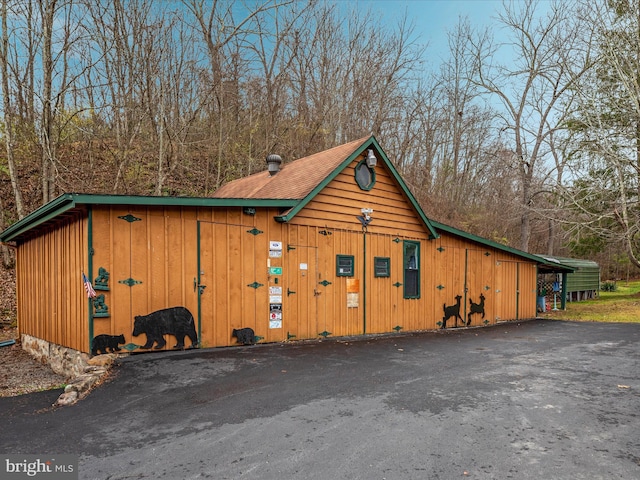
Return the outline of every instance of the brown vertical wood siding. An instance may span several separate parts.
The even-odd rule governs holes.
[[[18,321],[20,333],[26,334],[81,351],[86,351],[88,342],[88,301],[84,289],[81,274],[83,270],[87,272],[88,264],[87,253],[88,249],[86,217],[79,214],[65,218],[53,227],[48,227],[38,235],[26,238],[17,250],[16,276],[18,308]]]

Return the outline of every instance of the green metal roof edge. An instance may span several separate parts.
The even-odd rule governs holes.
[[[40,207],[28,215],[13,224],[0,233],[0,242],[5,242],[10,241],[29,230],[67,211],[75,206],[73,200],[69,194],[65,194],[60,196],[48,203]]]
[[[225,207],[235,206],[240,207],[271,207],[290,208],[299,201],[295,199],[224,199],[204,197],[181,197],[147,196],[113,195],[65,193],[37,209],[22,219],[13,224],[0,233],[0,242],[7,242],[13,240],[31,229],[36,227],[79,205],[121,205],[154,206]]]
[[[594,268],[601,269],[598,263],[594,261],[590,260],[572,258],[553,255],[538,255],[550,259],[552,259],[564,265],[572,267],[576,270],[583,268]]]
[[[382,160],[389,169],[392,175],[398,183],[414,208],[429,231],[432,238],[437,238],[438,234],[413,195],[373,135],[371,135],[367,140],[350,155],[306,196],[294,207],[285,214],[275,217],[276,221],[285,223],[291,220],[298,213],[322,190],[334,179],[354,160],[365,151],[364,150],[373,146],[381,156]]]
[[[442,223],[432,220],[431,221],[435,228],[436,228],[461,237],[474,242],[515,255],[528,259],[540,264],[556,267],[570,271],[575,271],[574,267],[550,261],[538,255],[531,254],[499,243],[470,233],[458,229]]]

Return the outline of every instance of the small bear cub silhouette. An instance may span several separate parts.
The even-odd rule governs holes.
[[[115,335],[102,334],[94,337],[92,344],[92,355],[97,355],[101,350],[105,355],[109,350],[112,352],[120,351],[121,350],[118,345],[125,343],[125,339],[123,334],[115,336]]]
[[[253,329],[249,328],[243,328],[239,329],[233,329],[231,337],[236,337],[239,344],[248,345],[255,344],[255,334]]]

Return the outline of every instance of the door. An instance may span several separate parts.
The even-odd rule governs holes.
[[[464,320],[467,325],[471,326],[486,325],[495,323],[494,305],[495,301],[495,294],[493,286],[494,272],[494,264],[493,255],[486,251],[466,249],[466,256],[465,287],[465,297]]]
[[[111,334],[123,334],[127,343],[124,348],[134,351],[149,349],[172,349],[176,347],[190,347],[197,338],[196,295],[188,288],[195,265],[194,242],[195,223],[187,223],[179,213],[169,214],[164,211],[140,208],[110,210],[107,217],[100,220],[110,223],[110,260],[103,256],[105,242],[96,240],[95,270],[111,265],[111,269],[103,268],[102,273],[108,280],[108,286],[97,287],[105,302],[105,316],[113,318]],[[149,317],[152,313],[172,307],[179,307],[180,314]],[[100,324],[104,318],[94,316],[95,333],[105,333]],[[148,317],[146,321],[136,321],[136,317]],[[158,322],[164,322],[165,327],[157,328]],[[184,332],[184,344],[181,334],[176,332]]]
[[[324,302],[326,297],[323,293],[322,286],[317,284],[318,278],[317,266],[318,262],[318,247],[294,244],[288,244],[285,251],[286,259],[286,284],[283,289],[284,303],[285,307],[283,311],[283,327],[286,332],[287,339],[303,339],[318,338],[319,333],[327,331],[325,321],[319,322],[318,307],[320,302]]]
[[[200,322],[202,346],[209,347],[235,345],[237,340],[231,336],[234,329],[251,328],[255,334],[255,341],[282,341],[282,329],[271,329],[269,317],[270,307],[270,288],[281,284],[282,269],[270,268],[268,259],[269,243],[264,232],[251,225],[237,223],[225,223],[198,221],[198,268],[194,275],[194,287],[198,296],[198,315]]]
[[[110,215],[112,242],[112,269],[110,273],[109,290],[112,304],[108,306],[113,317],[113,327],[115,335],[124,334],[131,350],[137,350],[149,343],[145,334],[133,335],[135,316],[149,313],[148,298],[149,290],[148,267],[147,230],[149,217],[141,212],[134,212],[127,210],[114,211]]]
[[[495,291],[495,301],[496,321],[518,320],[519,298],[518,271],[518,262],[500,260],[495,263],[496,282]]]

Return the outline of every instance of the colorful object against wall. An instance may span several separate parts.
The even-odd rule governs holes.
[[[83,271],[82,273],[82,277],[85,290],[88,298],[95,298],[97,294],[96,293],[91,283]]]
[[[147,335],[147,342],[140,348],[149,349],[156,343],[155,349],[162,349],[166,343],[163,335],[174,335],[177,340],[177,344],[172,348],[179,349],[185,348],[184,340],[187,335],[192,342],[191,348],[197,347],[198,343],[197,335],[195,327],[194,317],[188,309],[184,307],[173,307],[166,309],[158,310],[147,315],[135,316],[133,336],[137,336],[143,333]]]
[[[98,275],[94,281],[94,288],[97,290],[109,290],[109,273],[104,267],[99,267],[98,271]]]
[[[101,294],[96,296],[93,300],[94,313],[94,317],[109,317],[109,311],[108,307],[105,302],[105,294]]]

